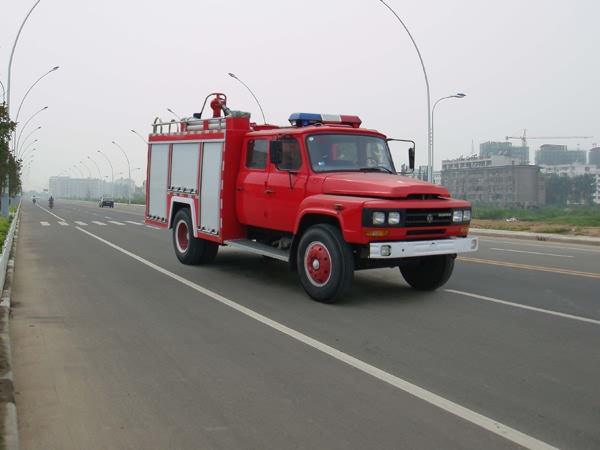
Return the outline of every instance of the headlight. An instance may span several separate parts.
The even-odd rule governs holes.
[[[372,217],[372,223],[375,225],[383,225],[385,222],[385,213],[383,212],[373,212]]]
[[[390,212],[388,215],[388,224],[391,225],[398,225],[400,222],[400,213],[398,212]]]
[[[466,222],[470,222],[471,220],[471,210],[464,210],[463,215],[463,221]]]
[[[453,222],[462,222],[463,220],[463,211],[461,210],[456,210],[454,211],[453,212]]]

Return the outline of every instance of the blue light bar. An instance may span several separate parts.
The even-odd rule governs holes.
[[[360,118],[358,116],[326,114],[304,113],[294,113],[289,116],[289,121],[292,126],[298,127],[302,127],[318,123],[323,124],[341,124],[350,125],[356,128],[360,126],[361,122]]]

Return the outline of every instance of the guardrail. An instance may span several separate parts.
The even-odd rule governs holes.
[[[3,289],[5,281],[8,263],[13,242],[16,226],[20,212],[21,203],[19,205],[14,215],[3,245],[2,248],[2,253],[0,257],[0,287]]]

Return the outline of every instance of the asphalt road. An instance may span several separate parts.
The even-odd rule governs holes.
[[[101,209],[94,203],[58,201],[52,211],[25,203],[20,226],[13,288],[12,349],[21,449],[402,449],[600,448],[600,296],[600,248],[482,237],[479,252],[460,258],[450,281],[437,292],[421,293],[409,288],[395,269],[357,272],[352,292],[341,304],[325,305],[311,301],[283,263],[225,248],[210,267],[181,266],[172,250],[170,233],[144,225],[142,208],[123,205]]]

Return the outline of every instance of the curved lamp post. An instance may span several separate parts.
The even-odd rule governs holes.
[[[140,134],[139,134],[136,130],[132,129],[130,131],[142,139],[146,145],[148,145],[148,141]]]
[[[261,105],[258,99],[249,87],[240,79],[234,74],[232,73],[228,73],[229,76],[235,79],[241,83],[251,94],[257,103],[258,105],[263,118],[263,123],[267,124],[266,123],[266,121],[264,113]]]
[[[15,148],[18,148],[20,139],[23,132],[26,127],[29,123],[36,115],[45,110],[48,109],[48,106],[46,106],[44,107],[32,115],[24,124],[21,128],[21,131],[20,131],[16,141]]]
[[[7,107],[7,116],[10,109],[10,96],[11,72],[12,62],[14,54],[19,37],[26,22],[33,11],[38,4],[42,0],[38,0],[33,6],[28,13],[22,23],[20,27],[14,42],[10,56],[8,70],[7,87],[6,91],[7,91],[6,101]]]
[[[18,122],[18,119],[21,109],[26,98],[35,85],[45,77],[51,73],[59,69],[59,66],[55,66],[43,75],[36,80],[27,91],[23,97],[20,104],[15,117],[14,122]]]
[[[16,149],[16,152],[14,152],[15,157],[17,157],[19,156],[21,152],[21,148],[24,146],[27,141],[28,138],[35,132],[42,128],[43,127],[39,126],[38,127],[31,131],[26,137],[20,147]],[[33,141],[33,142],[37,141],[37,139]]]
[[[433,162],[434,142],[434,115],[437,104],[443,100],[452,98],[456,98],[460,99],[465,97],[467,95],[463,93],[457,93],[457,94],[446,96],[439,99],[435,102],[432,108],[431,119],[431,145],[432,167],[432,173],[433,171]],[[427,181],[433,182],[433,179]]]
[[[111,195],[114,199],[114,170],[109,158],[100,150],[96,151],[101,154],[106,159],[108,163],[111,168]]]
[[[116,141],[112,141],[112,143],[120,149],[126,158],[128,166],[128,190],[127,188],[128,194],[128,204],[131,204],[131,171],[130,162],[125,151]]]
[[[167,111],[171,113],[174,116],[180,121],[182,120],[180,116],[174,112],[171,108],[167,108]]]
[[[401,24],[409,36],[417,52],[424,75],[426,85],[427,97],[428,134],[428,181],[432,183],[433,167],[433,154],[432,147],[431,124],[431,114],[430,91],[429,83],[424,63],[420,52],[413,37],[404,23],[396,13],[384,0],[380,0],[383,5],[392,13]]]
[[[101,184],[103,180],[99,166],[96,161],[89,156],[86,157],[96,166],[98,173],[99,176],[98,181],[98,189],[97,196],[102,196],[101,189]]]

